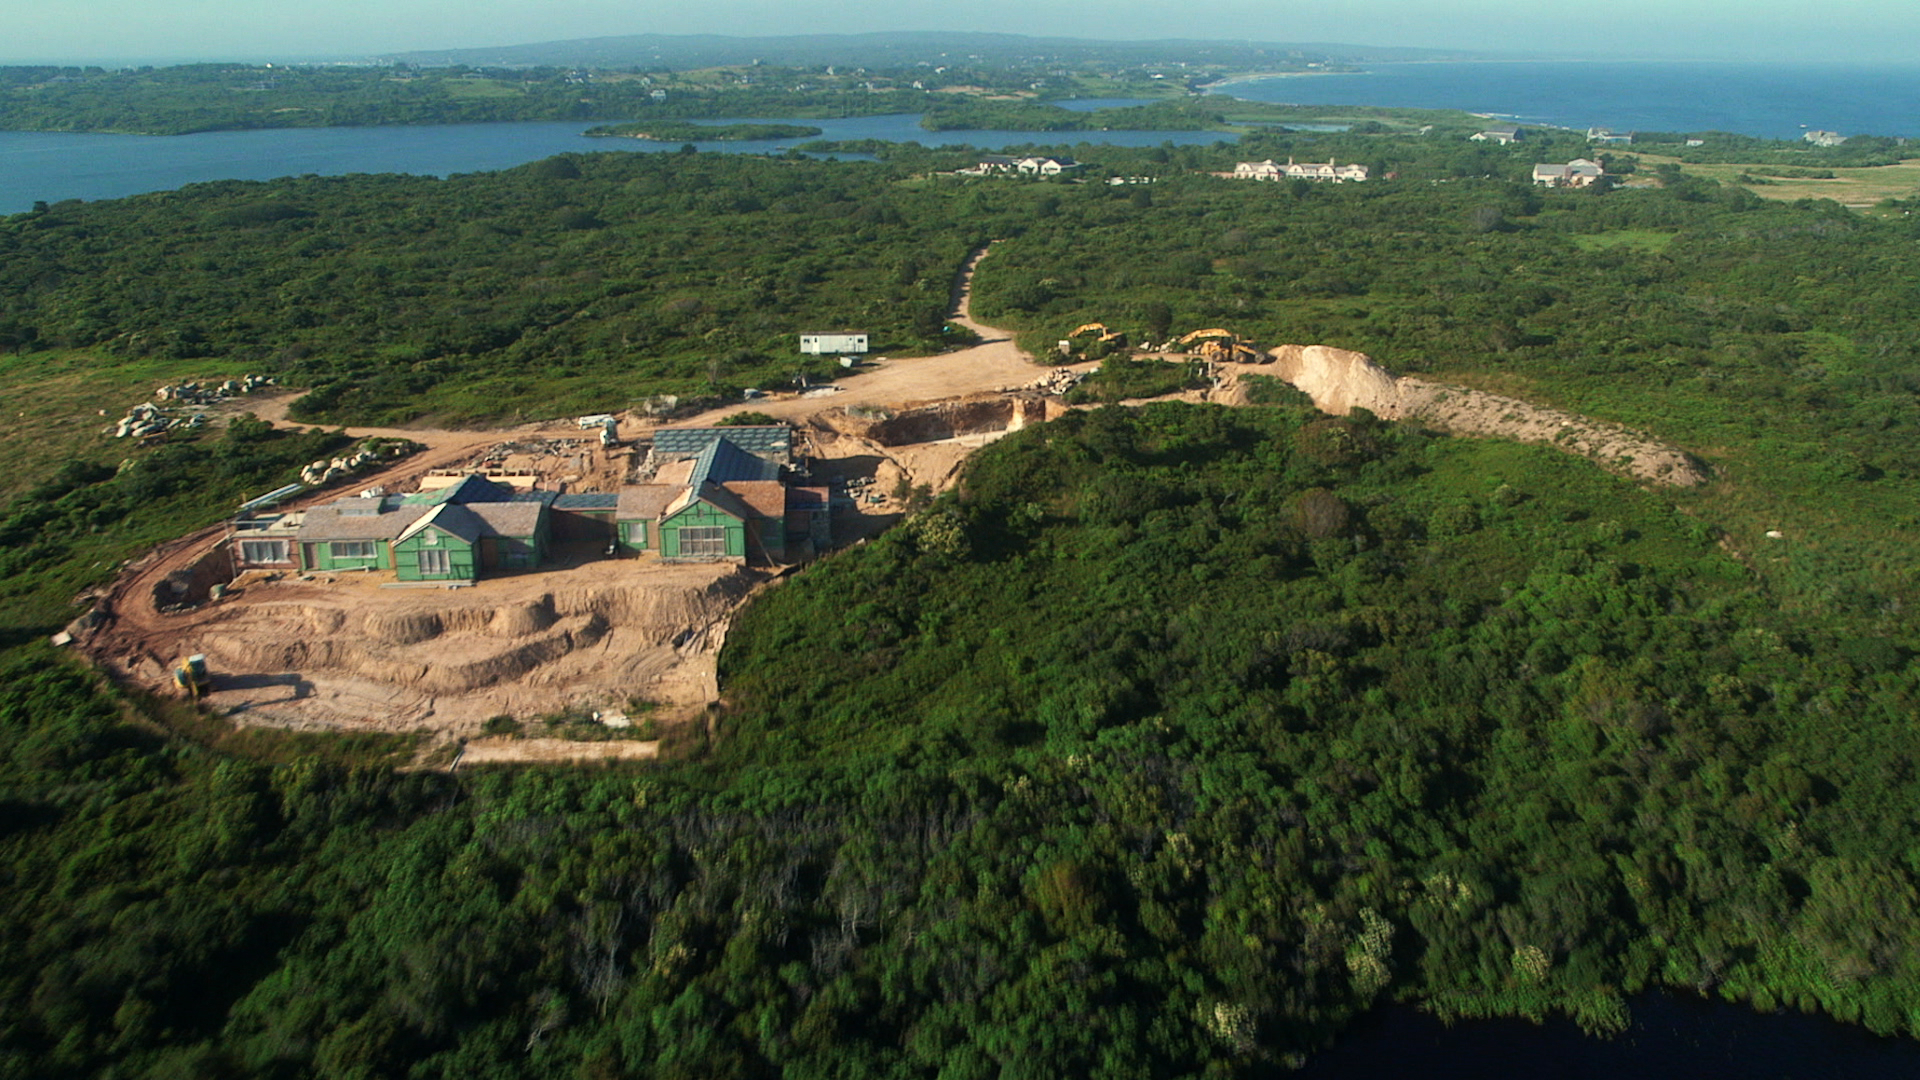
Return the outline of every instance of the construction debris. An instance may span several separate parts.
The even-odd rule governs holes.
[[[378,463],[403,457],[417,449],[416,445],[404,440],[382,440],[370,439],[362,442],[348,455],[327,460],[314,461],[303,468],[300,482],[310,487],[321,486],[352,475]]]
[[[1052,395],[1062,395],[1073,389],[1085,376],[1081,373],[1065,368],[1057,368],[1049,371],[1024,388]]]
[[[164,385],[156,389],[154,397],[162,401],[175,401],[187,404],[204,405],[213,404],[275,385],[275,380],[270,377],[249,374],[240,380],[226,380],[216,384],[211,382],[204,384],[192,381],[171,385]]]
[[[272,377],[249,375],[243,379],[203,384],[198,382],[164,385],[155,390],[156,400],[186,406],[208,406],[273,385]],[[205,425],[207,415],[200,413],[168,415],[162,408],[151,403],[142,403],[134,406],[117,424],[113,432],[114,437],[146,439],[163,436],[172,430],[196,430]]]

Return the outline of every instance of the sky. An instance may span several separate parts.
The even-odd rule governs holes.
[[[1523,0],[1088,0],[968,0],[704,0],[698,4],[617,0],[0,0],[0,63],[349,59],[410,50],[494,46],[638,33],[760,35],[916,30],[991,31],[1034,35],[1113,39],[1174,37],[1468,49],[1490,53],[1580,55],[1609,58],[1774,60],[1879,63],[1920,62],[1920,5],[1910,0],[1853,0],[1815,5],[1802,0],[1587,0],[1571,4]]]

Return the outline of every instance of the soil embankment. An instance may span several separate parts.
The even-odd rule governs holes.
[[[592,568],[489,579],[471,590],[393,588],[390,575],[245,581],[224,600],[165,620],[135,641],[111,630],[88,648],[126,680],[160,691],[169,682],[168,660],[195,652],[206,655],[214,677],[206,702],[240,722],[306,729],[405,732],[427,727],[444,734],[474,734],[486,718],[502,714],[524,717],[597,709],[621,713],[636,699],[647,701],[662,721],[698,713],[718,695],[714,663],[732,612],[765,575],[726,565],[665,566],[621,559]]]
[[[1271,350],[1273,366],[1221,365],[1225,403],[1242,403],[1246,396],[1237,384],[1241,374],[1272,374],[1305,392],[1322,411],[1342,416],[1358,406],[1389,420],[1415,420],[1450,434],[1499,437],[1546,445],[1590,459],[1605,468],[1640,480],[1686,488],[1707,483],[1709,470],[1690,454],[1623,427],[1491,393],[1391,375],[1364,354],[1325,346],[1284,345]]]

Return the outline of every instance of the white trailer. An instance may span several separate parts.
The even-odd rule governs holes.
[[[842,334],[803,334],[800,338],[800,351],[805,355],[865,354],[869,350],[868,335],[864,333]]]

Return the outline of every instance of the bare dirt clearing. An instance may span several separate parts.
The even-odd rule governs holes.
[[[646,559],[596,561],[570,568],[490,578],[462,590],[397,587],[391,573],[243,577],[227,597],[188,613],[111,623],[88,648],[125,681],[165,693],[173,660],[196,652],[207,655],[214,682],[204,701],[239,723],[303,729],[401,733],[427,729],[449,736],[475,736],[486,719],[503,714],[520,717],[593,711],[624,713],[637,702],[648,702],[663,724],[697,714],[718,695],[713,663],[732,611],[767,575],[723,564],[665,565]]]
[[[218,526],[163,546],[131,566],[99,600],[82,646],[121,680],[168,693],[174,661],[204,652],[214,675],[206,703],[238,724],[314,730],[435,733],[421,760],[452,768],[451,740],[461,741],[461,764],[652,757],[658,741],[478,737],[488,719],[642,711],[663,730],[696,721],[719,696],[715,664],[732,612],[773,574],[724,564],[664,564],[653,558],[609,560],[584,550],[558,569],[490,577],[461,590],[399,586],[390,573],[244,576],[221,599],[169,615],[155,603],[167,581],[217,565],[226,531]],[[747,410],[795,423],[817,481],[836,487],[835,538],[841,545],[874,535],[900,517],[914,488],[937,492],[951,485],[967,456],[1002,435],[1067,411],[1059,398],[1030,387],[1049,371],[1021,353],[1009,335],[971,320],[968,284],[984,250],[972,257],[954,292],[954,319],[982,336],[982,344],[942,355],[871,363],[833,389],[754,399],[676,422],[702,426]],[[1698,483],[1705,475],[1687,455],[1619,428],[1487,393],[1394,378],[1360,354],[1317,346],[1282,346],[1262,365],[1217,364],[1215,389],[1175,397],[1245,405],[1244,375],[1274,376],[1300,387],[1327,413],[1365,407],[1388,419],[1415,418],[1445,430],[1547,443],[1655,483]],[[381,472],[355,478],[348,487],[412,491],[433,473],[483,468],[524,476],[550,489],[611,490],[627,478],[658,420],[628,417],[620,423],[620,447],[602,448],[574,425],[527,425],[507,431],[363,428],[349,435],[409,438],[429,448]],[[246,410],[282,422],[292,393],[250,398]],[[343,495],[342,488],[307,496],[307,505]]]

